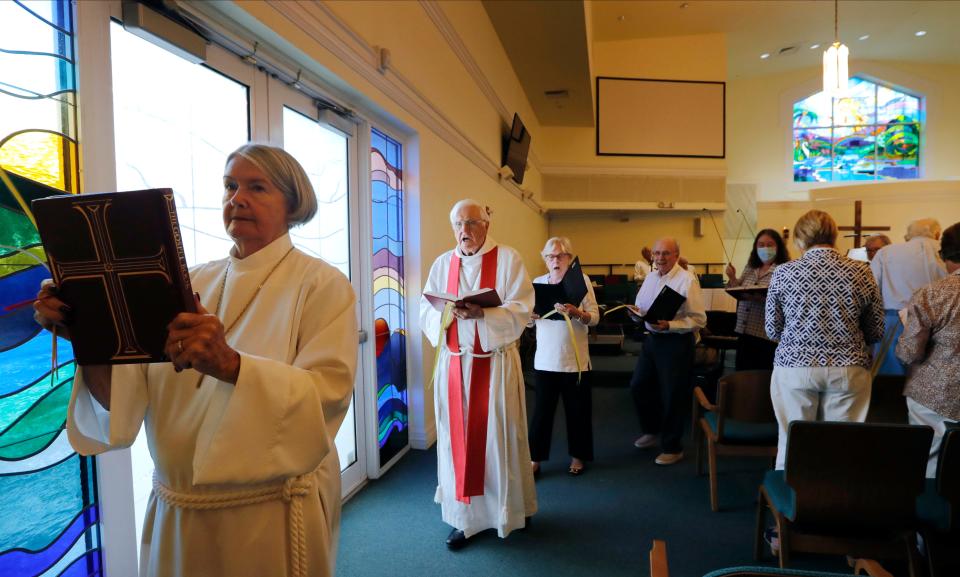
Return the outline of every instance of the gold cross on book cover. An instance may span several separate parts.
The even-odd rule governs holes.
[[[167,360],[163,352],[168,323],[180,312],[196,311],[178,223],[173,193],[169,188],[136,191],[59,196],[33,200],[32,207],[54,281],[59,288],[58,297],[73,309],[73,318],[69,328],[75,357],[79,365],[159,362]]]

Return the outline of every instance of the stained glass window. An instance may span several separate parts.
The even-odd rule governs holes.
[[[381,466],[386,463],[408,444],[408,401],[406,373],[403,242],[403,195],[402,144],[381,132],[372,128],[371,139],[372,249],[374,326],[376,343],[378,438]]]
[[[0,168],[0,290],[0,575],[102,575],[95,461],[73,453],[64,430],[67,407],[75,369],[68,340],[58,340],[58,370],[51,371],[52,339],[33,322],[31,303],[41,280],[50,276],[43,263],[45,258],[29,209],[30,200],[52,194],[79,193],[76,136],[76,101],[72,9],[69,0],[0,1]]]
[[[818,182],[868,180],[910,179],[919,177],[921,116],[922,98],[854,76],[850,81],[849,91],[842,97],[831,97],[821,92],[795,103],[793,110],[793,169],[795,182],[809,181]]]

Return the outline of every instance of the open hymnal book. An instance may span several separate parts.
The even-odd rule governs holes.
[[[451,302],[458,307],[462,306],[466,303],[475,304],[484,308],[502,306],[502,301],[495,289],[489,288],[485,288],[466,292],[460,295],[455,295],[443,292],[424,291],[423,295],[435,309],[442,312],[446,303]]]
[[[724,290],[736,299],[739,300],[748,295],[754,295],[765,298],[769,287],[760,285],[750,285],[748,286],[728,287]]]

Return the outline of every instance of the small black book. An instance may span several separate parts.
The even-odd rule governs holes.
[[[553,310],[556,303],[564,304],[569,303],[578,307],[588,293],[588,291],[578,257],[575,258],[559,283],[555,284],[534,283],[536,298],[534,313],[542,317]],[[554,315],[548,318],[563,321],[562,315]]]
[[[81,365],[157,362],[167,360],[163,350],[169,322],[179,313],[196,311],[178,223],[172,189],[152,189],[139,191],[58,196],[34,200],[32,206],[59,298],[72,307],[73,318],[69,327],[76,361]]]
[[[679,310],[687,298],[670,287],[665,285],[643,317],[644,321],[651,324],[657,323],[661,320],[673,320]]]

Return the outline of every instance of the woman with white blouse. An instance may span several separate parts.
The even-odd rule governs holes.
[[[531,326],[535,323],[537,345],[534,364],[536,379],[536,404],[529,433],[532,468],[536,475],[540,469],[540,462],[549,459],[553,421],[558,401],[562,397],[565,412],[569,452],[571,459],[568,472],[575,477],[584,471],[584,462],[593,460],[592,415],[591,389],[588,378],[590,363],[587,340],[588,328],[599,323],[599,311],[595,295],[588,277],[584,275],[588,293],[578,305],[567,303],[555,303],[556,318],[542,319],[536,314],[532,315]],[[552,237],[546,243],[541,253],[549,273],[533,279],[535,284],[558,284],[567,272],[573,260],[571,241],[565,237]],[[573,330],[573,341],[567,324],[559,312],[564,312],[569,316]]]

